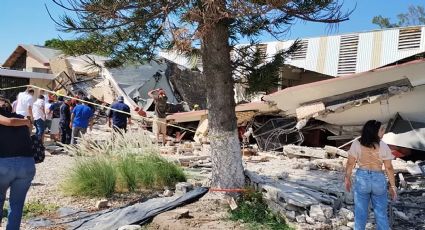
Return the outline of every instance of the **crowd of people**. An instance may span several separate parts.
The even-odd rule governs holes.
[[[13,102],[12,111],[32,121],[36,129],[35,135],[44,143],[45,134],[49,132],[51,140],[65,144],[76,144],[78,139],[82,134],[86,133],[87,129],[92,127],[93,123],[94,109],[87,104],[90,100],[82,94],[77,95],[76,98],[81,98],[82,101],[60,96],[40,90],[36,100],[33,99],[35,92],[33,88],[28,88],[27,90],[18,94],[15,102]]]

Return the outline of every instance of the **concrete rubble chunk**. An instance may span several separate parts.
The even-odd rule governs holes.
[[[287,145],[283,147],[283,153],[288,156],[291,157],[303,157],[319,159],[324,159],[328,158],[328,154],[324,149],[320,148],[314,148],[301,146],[291,145]]]
[[[170,189],[169,191],[168,189],[164,191],[163,196],[168,197],[170,197],[174,195],[174,194]]]
[[[95,206],[97,210],[98,209],[103,209],[108,207],[109,205],[109,203],[107,199],[104,199],[97,201]]]
[[[287,211],[285,215],[289,220],[295,220],[296,219],[296,215],[295,211]]]
[[[190,213],[188,209],[187,209],[182,208],[178,209],[170,211],[170,213],[174,220],[175,219],[179,219],[190,218]]]
[[[307,214],[306,218],[306,222],[309,224],[315,224],[315,220],[309,216]]]
[[[187,182],[179,182],[181,183],[177,183],[176,186],[175,192],[177,195],[181,195],[190,191],[193,189],[193,185],[191,183]]]
[[[354,212],[350,210],[345,208],[341,208],[341,210],[339,212],[340,215],[345,219],[349,221],[353,221],[354,219]]]
[[[327,221],[326,220],[325,214],[320,205],[312,205],[310,208],[309,216],[315,220],[316,221],[323,222]]]
[[[296,216],[296,219],[297,223],[306,223],[306,216],[304,214]]]
[[[396,209],[394,209],[394,214],[399,218],[405,221],[409,221],[409,217],[404,213],[400,211],[399,211]]]
[[[346,225],[346,226],[351,228],[352,230],[354,228],[354,224],[356,223],[353,222],[348,222]]]
[[[339,149],[335,147],[326,145],[324,148],[325,151],[330,155],[335,157],[337,156],[341,156],[345,158],[348,158],[348,152],[345,151],[341,149]]]
[[[329,170],[334,171],[344,171],[344,167],[342,161],[335,159],[317,159],[311,162],[320,168]]]
[[[335,229],[340,230],[350,230],[353,229],[347,226],[339,226],[339,227]]]
[[[121,227],[117,230],[142,230],[142,227],[139,225],[126,225]]]
[[[333,208],[331,206],[325,205],[321,204],[323,205],[320,205],[323,211],[326,218],[328,219],[332,217],[333,215]]]

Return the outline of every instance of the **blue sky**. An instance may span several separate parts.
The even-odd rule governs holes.
[[[73,34],[65,34],[57,31],[55,25],[48,15],[44,5],[47,4],[53,15],[57,17],[63,13],[61,9],[57,7],[49,0],[1,0],[0,7],[0,65],[11,54],[18,44],[36,44],[43,45],[45,40],[53,38],[59,38],[68,39],[73,37]],[[425,0],[345,0],[345,8],[352,9],[357,2],[357,7],[351,16],[349,21],[341,23],[338,27],[331,30],[325,25],[317,23],[309,23],[299,22],[293,27],[287,37],[291,38],[310,37],[331,34],[372,30],[378,28],[370,22],[373,16],[380,14],[391,18],[395,18],[397,14],[407,11],[408,5],[425,5]],[[262,40],[269,41],[273,39],[266,36]]]

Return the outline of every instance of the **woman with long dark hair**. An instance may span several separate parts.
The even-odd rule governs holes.
[[[35,164],[30,135],[30,131],[32,127],[31,121],[23,117],[12,112],[12,108],[10,102],[6,99],[0,96],[0,210],[2,211],[6,196],[6,191],[10,188],[8,220],[6,230],[15,230],[20,228],[23,208],[27,192],[30,187],[35,174]],[[4,212],[0,212],[0,226],[2,217]]]
[[[346,190],[350,192],[351,186],[351,177],[354,166],[357,162],[358,167],[355,174],[354,183],[355,230],[361,230],[365,229],[368,216],[368,207],[371,200],[377,226],[377,230],[389,230],[388,213],[388,190],[393,200],[397,197],[393,167],[391,161],[394,158],[389,147],[381,139],[384,133],[384,129],[379,121],[374,120],[370,120],[364,125],[360,139],[353,142],[349,151],[349,155],[346,168],[345,182]],[[383,168],[384,168],[389,181],[390,187],[387,186],[387,180]]]

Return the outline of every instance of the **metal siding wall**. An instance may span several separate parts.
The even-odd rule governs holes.
[[[373,41],[373,32],[370,32],[366,33],[360,33],[359,36],[359,42],[357,51],[356,68],[356,73],[363,72],[369,70],[371,66],[370,65],[372,57]]]
[[[425,27],[422,27],[421,34],[421,40],[420,51],[424,52],[425,50]]]
[[[399,53],[398,48],[398,44],[399,30],[397,29],[392,29],[390,30],[382,31],[382,45],[383,49],[382,49],[380,66],[386,65],[395,61],[398,60]]]
[[[377,31],[373,33],[373,40],[372,55],[371,66],[369,66],[373,69],[379,67],[381,62],[383,50],[382,52],[382,39],[382,31]]]
[[[308,70],[315,71],[317,72],[317,61],[319,53],[320,43],[320,37],[316,38],[313,38],[309,39],[307,53],[305,62],[305,66],[304,68]]]
[[[319,49],[317,62],[317,66],[316,68],[318,73],[324,73],[325,65],[326,60],[327,62],[327,51],[328,41],[327,43],[328,37],[321,37],[320,40],[319,45]]]
[[[327,58],[325,64],[324,73],[331,76],[337,76],[338,70],[338,63],[340,47],[340,36],[330,36],[329,38],[328,36],[327,54]]]

